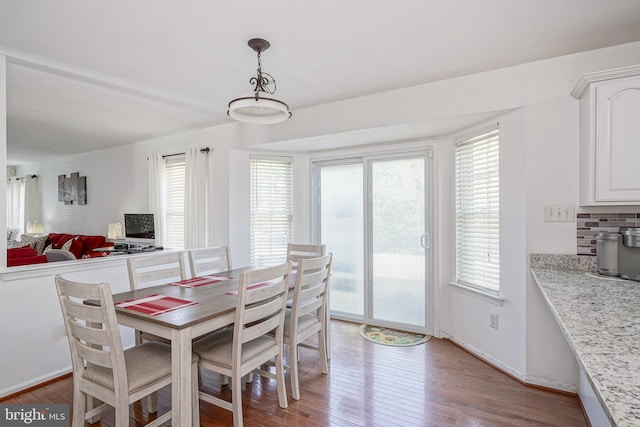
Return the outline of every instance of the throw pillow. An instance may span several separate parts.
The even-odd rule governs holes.
[[[77,236],[71,239],[70,239],[62,245],[60,249],[68,251],[70,251],[70,249],[72,245],[78,238]]]
[[[76,257],[77,259],[81,259],[84,248],[83,242],[79,235],[75,237],[75,238],[71,240],[72,243],[69,249],[69,251],[73,253]]]
[[[51,242],[52,249],[62,249],[62,246],[67,242],[73,239],[74,236],[69,234],[57,234],[53,237],[50,233],[49,237],[49,241]]]
[[[48,235],[40,236],[29,236],[23,234],[21,237],[21,242],[26,243],[33,247],[36,251],[38,255],[42,255],[47,241]]]
[[[18,241],[14,241],[11,245],[10,249],[11,248],[21,248],[30,246],[31,244],[26,242]],[[8,248],[9,250],[9,245]]]
[[[93,236],[89,235],[83,235],[79,237],[83,244],[83,250],[82,255],[87,255],[91,256],[93,250],[100,247],[104,245],[105,241],[105,237],[97,235]]]
[[[15,241],[20,233],[20,229],[16,228],[12,228],[8,227],[7,230],[7,240],[10,241]]]

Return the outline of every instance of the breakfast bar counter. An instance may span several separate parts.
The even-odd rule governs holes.
[[[536,267],[533,262],[531,270],[535,280],[584,372],[611,423],[617,426],[640,426],[640,282],[629,281],[605,277],[583,271],[575,271]]]

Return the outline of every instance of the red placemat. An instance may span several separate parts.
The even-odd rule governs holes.
[[[202,277],[194,278],[170,283],[171,285],[183,287],[192,288],[201,286],[215,283],[232,279],[232,277],[214,276],[204,276]]]
[[[263,283],[258,283],[247,287],[247,290],[250,290],[264,287],[269,286],[274,284],[275,283],[265,282],[261,282]],[[236,295],[238,294],[238,290],[234,290],[224,293],[227,295]],[[295,286],[293,284],[288,287],[291,289]]]
[[[115,304],[118,307],[125,308],[154,316],[170,311],[196,304],[196,302],[189,301],[167,296],[154,294],[147,297],[122,302]]]
[[[264,287],[274,284],[272,283],[265,282],[261,283],[258,283],[247,287],[247,290],[255,289]],[[224,294],[231,295],[236,295],[238,294],[238,290],[234,290],[232,291],[227,292]]]

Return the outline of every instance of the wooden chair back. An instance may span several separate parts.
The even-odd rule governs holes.
[[[298,265],[292,307],[292,313],[291,318],[294,334],[297,328],[297,320],[301,317],[310,314],[316,316],[322,323],[326,314],[326,304],[332,258],[332,253],[321,257],[301,259]]]
[[[55,281],[71,351],[73,374],[73,426],[84,426],[87,419],[94,423],[99,421],[99,414],[110,407],[115,408],[115,427],[129,426],[129,404],[154,394],[171,383],[171,346],[160,343],[145,343],[123,351],[116,313],[110,288],[107,283],[83,283],[70,281],[57,274]],[[169,410],[146,425],[158,426],[168,421],[173,413]],[[192,359],[192,377],[197,378],[197,358]],[[94,398],[104,403],[97,407],[87,408],[89,402],[95,403]],[[194,425],[199,425],[199,414],[194,412]],[[157,407],[150,407],[146,408],[150,414],[157,412]],[[197,380],[192,392],[197,397]]]
[[[285,313],[290,281],[291,266],[288,262],[280,265],[257,270],[243,271],[241,275],[238,291],[238,298],[234,326],[234,341],[233,346],[234,362],[240,363],[240,356],[243,344],[275,331],[276,342],[273,351],[279,351],[277,347],[282,348],[282,342]]]
[[[292,268],[296,269],[300,260],[308,258],[314,258],[324,256],[326,251],[326,246],[322,244],[320,245],[305,244],[301,244],[289,243],[287,246],[287,261],[292,262]]]
[[[186,279],[186,275],[183,252],[169,252],[165,253],[149,255],[127,258],[127,264],[129,279],[131,290],[178,281]]]
[[[228,330],[199,339],[194,344],[194,351],[199,357],[199,367],[231,378],[231,401],[214,396],[202,389],[199,393],[200,399],[233,412],[233,426],[243,427],[242,402],[242,378],[249,374],[256,373],[276,380],[279,407],[287,408],[288,404],[285,384],[283,354],[283,337],[286,305],[289,289],[291,269],[290,262],[279,265],[256,270],[243,271],[240,276],[234,325],[232,333]],[[274,359],[276,372],[262,370],[261,367]]]
[[[85,372],[85,367],[89,364],[100,366],[112,370],[114,389],[117,395],[128,395],[128,387],[123,349],[110,287],[107,283],[89,284],[70,281],[57,274],[55,281],[70,347],[74,377],[81,379]],[[84,300],[91,300],[93,304],[83,304]]]
[[[217,247],[213,247],[193,249],[188,252],[190,268],[192,278],[218,273],[222,271],[227,271],[231,270],[231,261],[228,247],[224,246]]]
[[[288,323],[285,327],[284,341],[289,347],[290,377],[292,392],[292,397],[296,400],[300,400],[300,394],[298,364],[298,347],[304,347],[320,352],[321,374],[328,374],[328,347],[329,341],[327,299],[332,258],[332,253],[321,257],[301,259],[297,269],[293,300],[291,306],[291,310],[288,316]],[[317,345],[304,342],[314,335],[317,335]]]

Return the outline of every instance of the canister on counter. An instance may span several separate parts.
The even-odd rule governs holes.
[[[619,276],[618,265],[618,241],[620,238],[620,234],[616,232],[609,232],[603,231],[597,233],[595,237],[596,243],[597,271],[601,274],[609,276]]]

